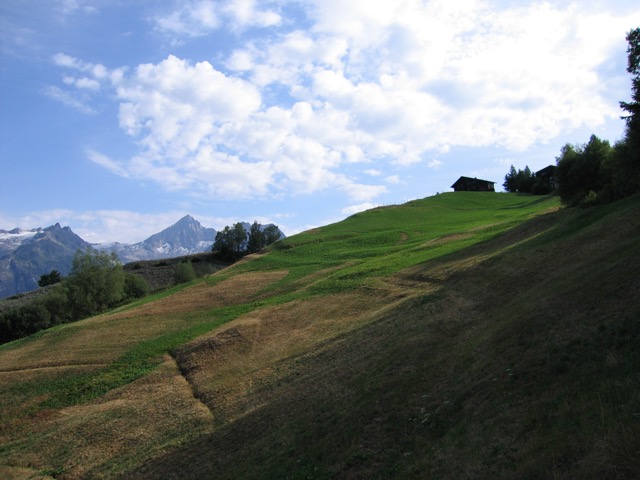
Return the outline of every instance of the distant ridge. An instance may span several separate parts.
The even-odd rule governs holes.
[[[138,243],[130,244],[117,242],[101,244],[90,244],[74,233],[69,226],[62,227],[57,223],[47,228],[0,230],[0,299],[21,293],[37,289],[40,276],[54,269],[65,275],[69,273],[75,251],[90,248],[107,252],[115,252],[122,264],[138,261],[168,259],[210,251],[217,233],[216,229],[203,227],[200,222],[190,215],[186,215],[174,224]],[[248,232],[250,227],[249,223],[241,222]],[[286,236],[281,231],[281,239]]]
[[[0,250],[4,254],[0,259],[0,299],[22,292],[38,289],[38,281],[41,275],[55,269],[64,275],[69,273],[75,251],[91,248],[91,244],[85,241],[77,235],[68,227],[62,227],[57,223],[44,229],[37,229],[26,231],[15,229],[10,232],[5,232],[0,238],[2,246]]]
[[[152,235],[145,240],[134,244],[115,243],[94,245],[98,250],[112,251],[116,253],[121,262],[126,263],[142,260],[151,260],[181,256],[200,253],[210,250],[217,233],[215,229],[203,227],[200,223],[190,215],[186,215],[174,224],[158,233]]]

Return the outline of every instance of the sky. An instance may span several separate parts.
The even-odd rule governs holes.
[[[493,181],[499,191],[510,166],[536,171],[554,162],[564,144],[586,144],[592,133],[613,143],[625,134],[618,101],[630,100],[631,80],[626,70],[626,32],[640,25],[640,3],[626,0],[535,1],[421,0],[1,0],[0,13],[0,229],[45,227],[59,222],[90,242],[139,242],[190,214],[207,227],[221,229],[238,221],[276,223],[286,235],[339,221],[359,211],[447,192],[461,174]]]

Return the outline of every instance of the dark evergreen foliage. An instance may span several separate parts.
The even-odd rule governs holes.
[[[247,248],[248,253],[254,253],[260,251],[266,244],[265,239],[265,235],[261,228],[260,224],[256,221],[250,226]]]
[[[561,149],[561,154],[557,159],[556,175],[558,184],[558,194],[565,205],[577,205],[594,200],[598,193],[602,191],[607,182],[606,178],[607,174],[605,166],[612,154],[612,148],[608,141],[599,139],[596,135],[592,135],[588,143],[581,146],[566,145]]]
[[[261,224],[255,221],[247,232],[241,222],[236,223],[233,227],[226,226],[223,230],[217,232],[215,241],[212,250],[217,257],[223,260],[236,261],[249,253],[255,253],[278,240],[281,234],[277,225],[269,225],[263,228]]]
[[[591,204],[610,202],[640,192],[640,27],[627,33],[628,49],[628,63],[627,72],[632,75],[632,102],[620,102],[620,107],[629,113],[624,118],[626,122],[626,129],[624,138],[612,147],[609,142],[592,135],[588,143],[581,146],[565,145],[557,159],[557,190],[563,202],[568,206],[579,205],[586,206]]]
[[[516,170],[512,164],[509,173],[505,176],[505,180],[503,186],[507,192],[516,193],[532,193],[536,182],[535,174],[531,172],[530,168],[527,165],[524,170]]]
[[[45,274],[41,275],[39,282],[38,280],[38,286],[43,287],[55,284],[61,281],[62,278],[60,272],[54,269],[49,274]]]

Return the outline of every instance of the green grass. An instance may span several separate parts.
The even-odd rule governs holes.
[[[221,476],[228,478],[483,478],[632,479],[640,469],[640,320],[640,223],[640,196],[611,205],[584,210],[567,210],[535,220],[467,250],[458,250],[445,257],[433,257],[410,271],[427,275],[470,255],[484,259],[471,266],[451,271],[438,293],[413,297],[357,330],[295,360],[295,375],[253,392],[263,407],[131,473],[130,478],[152,478],[156,475]],[[216,460],[201,460],[210,454]]]
[[[640,279],[640,197],[587,209],[559,209],[558,198],[508,194],[454,193],[359,213],[341,222],[286,238],[258,255],[190,285],[216,285],[245,273],[286,271],[288,275],[267,285],[236,305],[181,314],[164,331],[151,333],[127,348],[110,364],[81,374],[54,373],[45,378],[13,383],[5,389],[5,403],[24,398],[29,409],[17,414],[36,419],[42,412],[98,401],[102,395],[151,373],[165,355],[244,315],[263,312],[293,302],[335,301],[336,295],[354,291],[366,301],[395,288],[394,305],[332,336],[323,337],[306,350],[279,357],[273,364],[253,365],[245,373],[253,382],[246,399],[238,397],[234,418],[166,450],[164,457],[127,459],[130,478],[219,476],[223,478],[632,478],[640,468]],[[63,342],[72,332],[59,328],[1,347],[0,356],[40,341]],[[179,286],[133,305],[128,310],[187,292],[188,286]],[[53,458],[48,464],[62,467],[73,479],[69,458]],[[0,459],[12,455],[10,444],[0,451]],[[77,327],[89,330],[98,318]],[[125,468],[111,465],[105,471],[121,472]]]
[[[460,192],[440,195],[411,202],[405,205],[380,208],[356,214],[341,222],[288,238],[274,245],[271,253],[237,267],[237,271],[271,270],[288,269],[291,275],[279,284],[283,286],[322,270],[333,269],[322,281],[314,285],[313,293],[327,294],[357,287],[369,280],[389,275],[403,269],[489,239],[539,213],[560,206],[556,197],[536,197],[520,195]],[[447,239],[458,234],[465,237]]]

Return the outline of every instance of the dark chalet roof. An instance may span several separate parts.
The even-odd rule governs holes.
[[[540,170],[535,173],[536,177],[540,177],[545,178],[554,177],[555,173],[556,166],[552,165],[550,165]]]
[[[462,176],[449,188],[453,188],[455,192],[456,191],[495,191],[495,182],[474,178]]]

